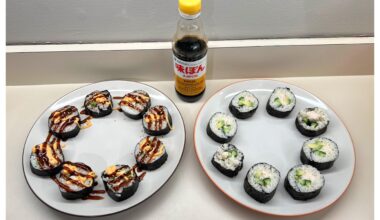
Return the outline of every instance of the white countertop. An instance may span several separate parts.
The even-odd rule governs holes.
[[[197,113],[204,101],[218,90],[231,83],[240,80],[213,80],[207,82],[207,89],[203,98],[195,103],[186,103],[178,99],[174,91],[173,82],[163,81],[146,83],[160,90],[169,96],[175,103],[183,115],[187,133],[185,152],[176,172],[168,182],[159,192],[143,203],[131,209],[118,214],[109,216],[101,219],[241,219],[277,219],[279,218],[258,213],[242,207],[231,200],[216,188],[202,170],[196,158],[193,145],[193,127]],[[365,76],[313,77],[287,78],[281,78],[280,80],[294,84],[311,92],[326,102],[342,119],[351,134],[354,143],[356,154],[356,169],[351,185],[343,196],[332,206],[322,211],[299,219],[332,219],[336,220],[357,219],[373,219],[374,201],[374,162],[373,158],[374,144],[374,76]],[[40,220],[49,219],[79,219],[51,209],[36,198],[27,185],[23,175],[21,159],[24,142],[29,131],[37,117],[51,104],[65,94],[85,84],[60,84],[56,85],[7,86],[7,127],[6,161],[7,169],[6,178],[7,196],[6,201],[7,219],[36,219]]]

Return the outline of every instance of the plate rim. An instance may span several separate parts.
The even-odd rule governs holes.
[[[353,140],[350,132],[344,121],[342,119],[330,105],[322,99],[305,89],[297,85],[287,82],[281,80],[273,79],[264,78],[260,79],[245,79],[230,83],[223,87],[219,89],[206,100],[198,112],[194,125],[193,132],[193,136],[194,148],[197,159],[203,171],[211,182],[228,198],[233,201],[239,205],[252,211],[253,211],[271,216],[280,217],[299,217],[308,215],[319,212],[328,208],[335,204],[347,191],[352,182],[352,180],[355,174],[356,166],[356,159],[355,144]],[[326,205],[319,209],[309,212],[298,214],[278,214],[260,210],[246,205],[239,201],[235,199],[223,190],[219,184],[213,179],[209,175],[202,163],[199,156],[196,144],[196,128],[199,121],[199,116],[203,109],[210,100],[223,90],[236,84],[237,84],[250,81],[270,81],[280,83],[288,84],[304,91],[315,97],[321,101],[332,111],[333,111],[338,118],[343,124],[347,131],[351,141],[353,150],[354,160],[353,165],[353,169],[350,180],[343,192],[334,200],[330,203]]]
[[[135,207],[141,204],[146,201],[153,196],[162,189],[173,176],[182,160],[183,156],[186,146],[186,127],[181,113],[174,101],[171,99],[164,93],[160,90],[154,87],[142,82],[127,80],[103,80],[105,81],[100,81],[92,83],[87,84],[79,87],[66,93],[60,97],[51,104],[46,107],[40,114],[34,122],[29,131],[25,139],[25,140],[21,157],[21,162],[23,173],[24,178],[29,188],[32,192],[38,199],[40,201],[47,206],[52,209],[59,212],[72,216],[89,218],[98,217],[103,217],[117,214],[126,211]],[[33,128],[37,122],[40,117],[52,106],[68,95],[78,90],[95,84],[102,83],[106,83],[106,82],[110,83],[111,82],[123,82],[141,84],[148,87],[160,93],[164,96],[171,102],[172,102],[175,108],[178,112],[183,125],[184,135],[184,140],[181,155],[177,164],[173,171],[165,182],[155,191],[150,195],[141,201],[130,207],[114,212],[106,214],[94,215],[80,215],[67,212],[58,209],[52,206],[45,201],[41,199],[31,187],[28,180],[26,176],[24,160],[24,156],[26,145],[27,140]]]

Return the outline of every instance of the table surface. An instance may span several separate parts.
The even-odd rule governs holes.
[[[276,219],[280,218],[258,213],[242,207],[229,199],[215,187],[202,170],[196,158],[193,145],[193,129],[196,116],[203,103],[218,90],[229,84],[241,80],[212,80],[207,82],[207,89],[203,98],[195,103],[187,103],[180,100],[175,94],[172,82],[165,81],[155,82],[144,82],[166,93],[175,103],[183,115],[187,133],[186,143],[184,155],[174,175],[161,190],[149,199],[136,207],[118,214],[100,218],[105,219],[176,219]],[[317,213],[299,218],[297,219],[332,219],[336,220],[357,219],[373,219],[374,201],[374,158],[374,76],[365,76],[313,77],[283,78],[279,80],[296,85],[307,90],[320,98],[336,111],[346,125],[353,139],[356,155],[356,164],[355,173],[350,186],[344,195],[332,206]],[[59,84],[57,85],[11,86],[6,87],[7,95],[6,105],[7,117],[6,184],[7,196],[6,201],[7,219],[36,219],[40,220],[49,219],[79,219],[79,217],[70,216],[51,209],[36,198],[27,185],[23,175],[21,163],[22,152],[27,135],[34,122],[49,105],[67,93],[86,84]]]

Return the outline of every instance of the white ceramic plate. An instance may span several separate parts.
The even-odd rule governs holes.
[[[250,80],[233,84],[219,91],[206,102],[200,111],[194,129],[194,140],[196,153],[203,169],[216,186],[229,197],[238,203],[250,209],[269,214],[283,216],[293,216],[309,214],[320,210],[334,203],[344,192],[347,188],[353,175],[355,162],[354,148],[349,133],[342,122],[332,109],[319,99],[301,88],[278,81],[266,80]],[[325,176],[325,185],[318,197],[308,201],[299,201],[293,200],[284,188],[284,179],[289,169],[300,163],[300,152],[303,142],[308,138],[300,134],[295,125],[295,117],[301,109],[315,106],[321,107],[329,114],[330,122],[327,132],[321,135],[332,139],[338,144],[340,153],[339,157],[332,168],[321,173]],[[243,120],[237,119],[238,131],[231,143],[237,146],[244,154],[243,168],[236,177],[230,178],[223,175],[212,165],[211,160],[219,144],[211,139],[206,133],[206,126],[213,113],[220,111],[230,114],[228,105],[233,96],[244,89],[253,92],[259,100],[259,107],[251,118]],[[281,172],[281,180],[274,197],[266,204],[259,203],[253,199],[244,191],[243,186],[244,179],[250,167],[257,162],[266,162],[276,167]],[[280,86],[290,88],[296,96],[297,100],[295,108],[287,118],[282,119],[271,116],[266,112],[266,103],[273,89]]]
[[[173,174],[180,161],[184,149],[185,137],[185,130],[182,118],[178,109],[170,99],[159,91],[149,86],[135,82],[123,81],[105,81],[80,88],[66,95],[57,101],[41,114],[33,126],[26,140],[23,155],[23,167],[26,180],[34,194],[43,202],[54,209],[68,214],[82,216],[99,216],[117,213],[137,205],[151,196],[161,188]],[[169,160],[158,169],[147,173],[134,196],[122,202],[114,202],[107,194],[103,194],[104,200],[81,200],[69,201],[64,199],[61,195],[57,185],[50,179],[37,176],[32,173],[29,164],[29,159],[32,147],[43,142],[48,133],[48,118],[51,112],[65,105],[73,105],[80,109],[83,105],[85,96],[95,90],[103,90],[108,89],[112,96],[120,96],[137,89],[142,89],[149,93],[152,106],[160,104],[167,107],[172,117],[174,129],[168,134],[160,138],[166,146]],[[131,166],[135,164],[135,160],[133,154],[135,146],[146,135],[143,130],[142,121],[130,119],[120,112],[115,111],[110,115],[102,118],[92,119],[93,126],[80,131],[77,137],[67,140],[63,149],[65,159],[74,162],[82,162],[87,164],[96,172],[98,184],[94,189],[104,189],[100,176],[101,172],[108,166],[114,164],[127,164]],[[119,100],[114,100],[115,107]]]

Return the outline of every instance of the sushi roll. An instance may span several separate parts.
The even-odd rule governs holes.
[[[266,163],[257,163],[251,167],[247,173],[246,177],[244,181],[244,189],[248,195],[257,201],[261,203],[265,203],[271,200],[275,193],[280,180],[280,172],[274,167]]]
[[[112,97],[108,90],[98,91],[98,90],[88,94],[85,98],[85,100],[84,105],[86,114],[91,116],[95,118],[103,117],[108,115],[112,113],[113,108]]]
[[[314,198],[319,195],[324,185],[325,180],[322,174],[315,168],[309,165],[298,165],[289,170],[285,181],[284,186],[287,192],[296,200],[308,200]]]
[[[296,98],[292,91],[288,88],[284,87],[279,87],[275,89],[274,90],[268,100],[266,107],[267,112],[274,117],[283,118],[289,115],[294,108],[296,104]]]
[[[107,168],[102,174],[102,178],[106,191],[111,198],[116,201],[122,201],[127,199],[134,195],[138,188],[140,180],[135,171],[133,167],[131,168],[127,165],[112,165]]]
[[[140,140],[140,142],[136,145],[135,150],[135,157],[137,165],[140,169],[147,170],[153,170],[157,169],[163,165],[166,161],[168,157],[164,143],[161,141],[156,137],[150,136],[148,136]]]
[[[119,105],[123,113],[128,117],[132,119],[141,119],[145,113],[150,107],[151,103],[150,97],[148,93],[142,90],[136,90],[134,91],[129,93],[125,95],[119,103]]]
[[[213,157],[211,161],[215,168],[221,172],[223,174],[229,177],[233,177],[237,175],[240,170],[242,169],[243,165],[244,156],[242,152],[233,145],[231,144],[222,144],[217,150]]]
[[[339,153],[338,147],[336,143],[331,140],[327,138],[322,137],[313,138],[305,141],[301,150],[300,157],[302,163],[310,165],[318,169],[319,170],[323,170],[331,168],[338,157]]]
[[[237,118],[241,119],[245,119],[251,117],[255,112],[258,107],[259,103],[258,99],[250,92],[248,91],[242,91],[233,97],[229,105],[229,109],[232,114]]]
[[[70,200],[78,199],[87,197],[93,190],[94,186],[98,184],[95,179],[96,175],[89,166],[83,163],[75,163],[67,161],[63,164],[61,171],[55,176],[54,180],[58,185],[61,193],[64,198]]]
[[[157,136],[162,135],[169,133],[172,128],[172,119],[170,114],[168,110],[165,106],[158,105],[153,107],[152,107],[144,114],[143,119],[143,127],[145,132],[149,135]]]
[[[315,107],[313,108],[307,108],[299,112],[295,121],[296,126],[300,133],[306,136],[310,137],[314,137],[323,134],[327,129],[329,123],[329,119],[327,113],[323,110],[321,108]]]
[[[35,174],[41,176],[51,176],[57,174],[61,169],[64,162],[64,156],[61,148],[59,139],[55,139],[51,142],[45,142],[39,145],[37,145],[32,148],[32,152],[30,158],[30,163],[31,171]]]
[[[210,119],[206,130],[208,135],[215,141],[219,143],[226,143],[231,141],[235,135],[237,131],[237,124],[236,119],[231,116],[224,113],[218,112],[214,114],[213,114]]]
[[[74,106],[67,105],[63,107],[51,113],[51,114],[48,119],[48,125],[50,132],[54,134],[54,136],[55,136],[65,141],[69,138],[71,138],[76,137],[80,130],[80,118],[78,110],[75,106]]]

